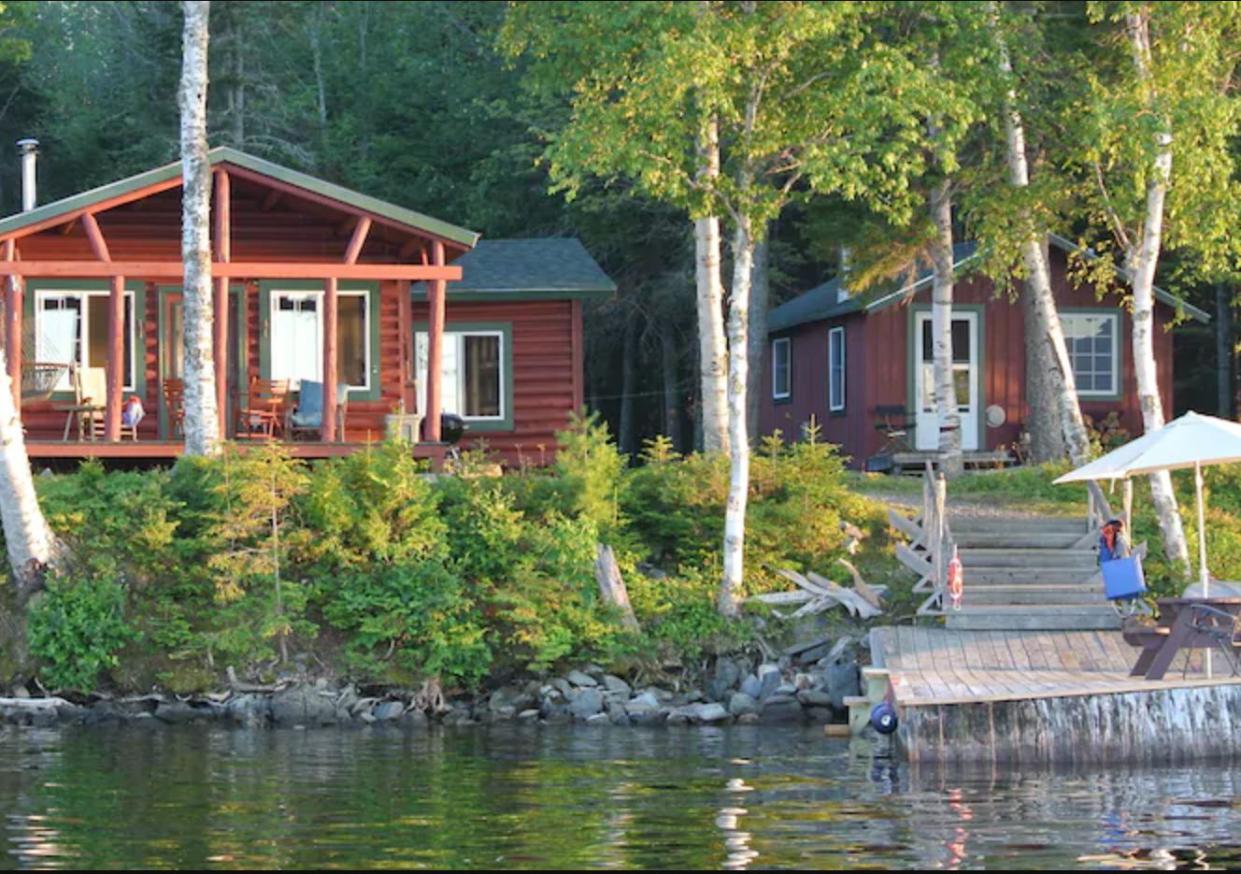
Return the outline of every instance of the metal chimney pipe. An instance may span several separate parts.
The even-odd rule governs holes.
[[[22,189],[22,212],[34,210],[37,202],[36,175],[36,166],[39,142],[33,138],[25,138],[17,142],[21,161]]]

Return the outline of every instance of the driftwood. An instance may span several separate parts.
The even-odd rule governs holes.
[[[848,569],[853,578],[854,590],[860,596],[874,607],[881,610],[883,606],[880,591],[868,584],[857,569],[847,560],[839,557],[838,562]]]
[[[604,602],[620,610],[623,625],[629,630],[640,634],[640,627],[629,600],[627,590],[611,547],[604,544],[598,544],[595,574],[600,590]]]
[[[53,696],[44,698],[32,698],[0,697],[0,708],[13,708],[34,711],[55,710],[60,707],[75,707],[72,703],[63,698]]]
[[[844,606],[850,614],[865,619],[879,615],[883,611],[853,590],[844,588],[833,582],[812,572],[806,575],[787,569],[781,569],[777,572],[798,586],[801,591],[776,593],[754,596],[748,600],[771,604],[800,604],[799,609],[788,615],[773,610],[780,618],[797,618],[822,612],[836,606]]]

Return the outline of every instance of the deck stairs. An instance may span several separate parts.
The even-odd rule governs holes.
[[[1097,537],[1084,518],[1036,516],[985,516],[959,513],[948,510],[948,523],[964,569],[963,599],[959,610],[947,605],[944,611],[946,628],[960,630],[1096,630],[1120,628],[1122,621],[1104,594],[1098,571],[1095,543]]]

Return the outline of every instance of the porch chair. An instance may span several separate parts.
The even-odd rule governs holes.
[[[169,437],[173,439],[184,436],[184,381],[180,378],[165,378],[162,382],[162,392],[167,417]]]
[[[302,379],[296,406],[289,409],[285,426],[286,432],[290,439],[295,439],[300,434],[308,433],[316,434],[322,429],[324,409],[323,382]],[[344,442],[345,425],[348,393],[349,389],[347,385],[342,383],[337,386],[336,432],[338,442]]]
[[[101,367],[80,367],[72,365],[69,372],[74,398],[71,404],[55,406],[56,411],[66,413],[63,440],[67,442],[70,436],[70,430],[76,425],[78,442],[88,439],[92,441],[102,438],[104,431],[107,392],[106,369]]]
[[[271,439],[275,437],[277,428],[284,429],[289,391],[289,379],[269,380],[253,378],[249,384],[245,406],[238,409],[236,435],[237,439]]]

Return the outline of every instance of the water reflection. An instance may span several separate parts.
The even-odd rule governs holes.
[[[2,867],[354,868],[359,867],[671,868],[1155,868],[1233,867],[1241,863],[1240,768],[1229,764],[1167,769],[910,771],[897,763],[849,756],[847,745],[812,731],[770,729],[603,731],[523,727],[407,735],[379,730],[307,732],[126,729],[82,731],[0,731],[0,816],[5,825]]]

